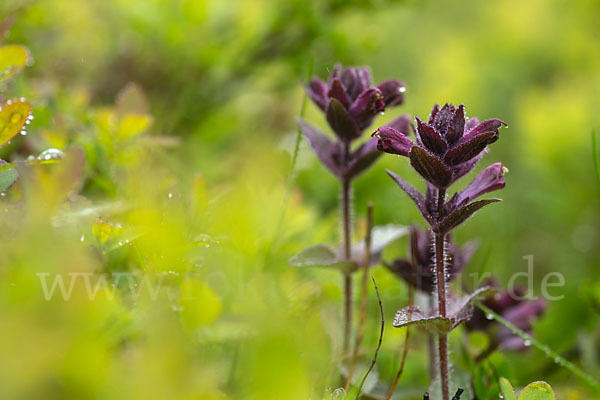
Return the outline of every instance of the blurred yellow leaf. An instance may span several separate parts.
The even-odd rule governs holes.
[[[185,327],[192,330],[202,327],[211,323],[219,316],[222,306],[221,301],[215,292],[209,286],[202,282],[191,278],[187,278],[180,284],[181,294],[180,302],[181,310],[181,317]]]
[[[29,56],[28,51],[24,46],[16,45],[8,45],[0,47],[0,83],[19,73],[27,64]]]
[[[27,122],[31,112],[31,106],[26,100],[8,100],[2,107],[0,113],[0,146],[4,145],[22,130]]]
[[[152,122],[152,118],[147,115],[131,114],[126,116],[120,121],[117,133],[118,138],[123,140],[128,139],[141,133],[145,131],[149,127]]]
[[[112,224],[105,222],[101,220],[96,220],[92,225],[92,232],[99,242],[102,244],[106,243],[107,240],[124,232],[124,228],[120,226],[113,226]]]

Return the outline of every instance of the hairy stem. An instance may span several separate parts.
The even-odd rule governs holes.
[[[438,312],[441,317],[446,317],[447,313],[446,306],[447,302],[446,295],[446,283],[445,246],[445,232],[435,233],[435,268],[437,287]],[[442,389],[442,400],[449,400],[448,353],[448,335],[444,333],[439,335],[438,347],[439,353],[440,373],[440,377]],[[445,189],[438,189],[438,202],[437,207],[438,213],[437,218],[439,222],[443,216],[443,207],[445,199]]]
[[[347,178],[343,178],[342,183],[342,224],[343,236],[344,258],[347,261],[351,259],[351,181]],[[343,353],[347,354],[349,349],[352,321],[352,278],[350,273],[344,273],[344,328]],[[343,159],[344,165],[348,162],[350,151],[350,144],[346,143],[344,148]]]

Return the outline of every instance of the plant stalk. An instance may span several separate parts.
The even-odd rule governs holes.
[[[355,370],[360,348],[364,335],[364,331],[366,319],[367,307],[368,272],[371,260],[371,237],[373,226],[373,205],[370,201],[367,206],[367,226],[365,240],[365,257],[362,270],[363,270],[361,295],[360,302],[360,312],[358,329],[347,379],[344,388],[347,392],[350,385]]]
[[[351,184],[350,179],[344,177],[342,180],[342,226],[343,236],[344,258],[348,262],[351,258]],[[351,273],[346,272],[344,275],[344,328],[343,353],[347,354],[349,351],[352,321],[352,278]],[[344,165],[348,162],[350,151],[350,143],[346,143],[344,147],[343,159]]]
[[[447,311],[446,287],[445,242],[445,232],[434,234],[435,244],[435,269],[437,285],[438,312],[441,317],[447,317]],[[447,333],[441,333],[439,337],[438,345],[440,369],[440,378],[442,389],[442,400],[449,400],[448,351],[448,337]],[[437,219],[439,223],[443,216],[443,207],[445,199],[445,189],[438,189]]]

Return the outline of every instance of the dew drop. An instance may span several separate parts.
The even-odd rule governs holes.
[[[523,344],[525,344],[523,345],[527,347],[531,346],[531,341],[529,340],[524,340]]]
[[[85,235],[82,234],[80,238],[80,241],[83,242],[85,241]]]
[[[491,320],[493,319],[493,315],[491,314],[487,314],[486,317],[487,320]]]
[[[46,150],[45,150],[38,155],[37,159],[41,161],[48,160],[59,160],[64,158],[64,154],[61,150],[54,148],[50,148]]]
[[[406,92],[406,87],[402,86],[401,87],[400,86],[398,90],[401,94],[402,93]]]
[[[172,199],[173,198],[173,194],[171,193],[169,193],[168,196],[169,199]]]

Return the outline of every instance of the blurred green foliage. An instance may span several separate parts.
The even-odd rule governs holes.
[[[307,245],[338,240],[338,186],[303,143],[293,189],[280,224],[295,134],[294,119],[302,106],[302,81],[312,57],[315,73],[323,78],[334,63],[370,65],[377,81],[395,77],[407,82],[406,103],[376,120],[378,126],[404,112],[426,117],[433,103],[464,103],[472,116],[501,118],[510,124],[483,163],[502,161],[510,169],[500,205],[479,214],[455,234],[459,243],[478,237],[481,245],[465,274],[489,271],[505,285],[513,272],[527,271],[524,256],[534,255],[534,290],[537,295],[544,275],[555,270],[565,275],[566,287],[549,289],[565,299],[553,301],[533,331],[539,340],[596,376],[600,370],[599,293],[600,192],[594,169],[590,132],[600,126],[598,95],[600,91],[600,2],[594,0],[468,1],[460,2],[413,1],[187,0],[4,0],[0,5],[0,18],[16,17],[4,43],[26,45],[35,62],[0,86],[4,98],[27,97],[36,116],[25,137],[18,136],[0,151],[0,157],[18,163],[51,147],[64,151],[63,161],[46,165],[20,165],[18,182],[0,198],[0,399],[320,399],[338,386],[341,284],[337,273],[289,267],[288,258]],[[507,376],[518,388],[538,379],[549,382],[560,399],[600,398],[534,348],[524,353],[496,352],[476,368],[468,360],[481,346],[458,331],[451,337],[457,381],[471,368],[479,391],[498,396],[498,376]],[[375,224],[420,222],[418,211],[382,171],[389,167],[419,187],[423,186],[403,160],[386,156],[355,184],[356,238],[363,237],[366,201],[375,203]],[[397,369],[404,331],[390,327],[395,311],[406,305],[406,287],[382,268],[372,270],[382,296],[387,325],[380,357],[366,389],[385,394]],[[396,398],[421,398],[428,385],[426,337],[415,332]],[[378,308],[375,296],[368,297],[369,317],[358,376],[366,369],[378,338]],[[56,294],[47,302],[41,284],[62,273],[68,290],[70,274],[77,273],[69,302]],[[325,127],[323,116],[311,104],[305,119]],[[400,240],[388,256],[404,255],[406,243]],[[94,300],[88,299],[88,285],[99,288]]]

